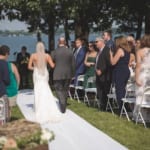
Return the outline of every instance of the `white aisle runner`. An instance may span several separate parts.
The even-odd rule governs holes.
[[[62,122],[44,124],[42,127],[47,128],[53,131],[54,131],[55,136],[55,140],[53,140],[50,144],[50,150],[127,150],[127,148],[122,145],[111,138],[96,128],[94,127],[83,119],[70,110],[67,110],[66,113],[65,117]],[[17,103],[18,105],[26,119],[30,121],[34,121],[35,115],[33,110],[34,104],[34,96],[33,91],[29,90],[23,90],[18,94]]]

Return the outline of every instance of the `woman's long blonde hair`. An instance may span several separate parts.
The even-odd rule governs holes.
[[[46,63],[45,56],[45,47],[43,43],[42,42],[38,42],[36,46],[37,60],[37,66],[40,74],[44,74],[45,72]]]

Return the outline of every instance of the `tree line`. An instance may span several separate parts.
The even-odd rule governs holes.
[[[55,46],[54,45],[55,42],[54,39],[56,29],[61,25],[63,25],[65,34],[66,41],[70,40],[69,39],[69,32],[74,30],[75,38],[81,37],[87,40],[90,32],[90,30],[95,31],[101,31],[107,29],[111,29],[114,20],[118,26],[118,32],[136,32],[136,39],[140,38],[143,30],[143,23],[144,25],[144,30],[146,34],[150,34],[150,1],[148,0],[88,0],[35,0],[37,1],[29,0],[0,0],[0,19],[4,19],[7,16],[9,20],[17,19],[21,21],[25,21],[29,26],[28,28],[29,32],[33,32],[37,30],[37,29],[48,35],[49,41],[49,50],[53,50]],[[40,32],[38,36],[39,41],[40,39]]]

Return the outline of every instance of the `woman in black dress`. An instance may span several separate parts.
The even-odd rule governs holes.
[[[126,37],[121,36],[117,38],[116,41],[115,46],[116,44],[116,52],[114,55],[110,50],[110,60],[112,65],[114,65],[113,74],[113,81],[115,85],[117,101],[119,106],[119,110],[121,110],[122,105],[122,101],[121,100],[125,95],[126,91],[125,88],[127,83],[130,76],[129,64],[130,56],[130,48],[127,40]]]

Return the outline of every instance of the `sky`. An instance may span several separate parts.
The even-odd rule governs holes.
[[[27,25],[23,22],[17,21],[19,20],[14,20],[10,22],[10,21],[6,19],[4,20],[0,20],[0,30],[4,30],[2,31],[7,30],[15,31],[19,30],[23,30],[27,31]]]

